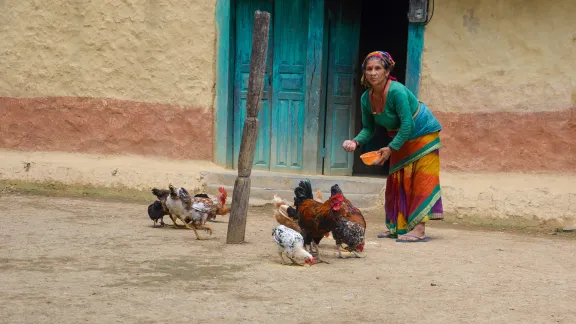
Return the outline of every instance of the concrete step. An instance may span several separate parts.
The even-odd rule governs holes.
[[[272,203],[273,195],[277,194],[282,198],[292,203],[294,198],[294,189],[300,181],[307,178],[310,179],[313,191],[320,189],[323,195],[323,199],[327,199],[330,195],[330,187],[337,183],[348,199],[354,203],[358,208],[368,208],[373,207],[377,204],[380,193],[385,184],[385,179],[379,178],[357,177],[339,177],[308,175],[299,175],[270,172],[254,171],[251,175],[251,190],[249,204],[253,206],[260,206]],[[224,187],[228,192],[228,202],[231,203],[234,183],[237,177],[237,171],[226,171],[222,172],[202,172],[203,180],[206,186],[206,190],[208,194],[216,194],[218,187]]]
[[[286,200],[291,204],[293,204],[294,196],[293,190],[265,188],[251,187],[249,201],[249,205],[254,206],[261,206],[272,203],[273,194],[278,194],[281,198]],[[353,204],[359,208],[366,208],[373,207],[377,202],[378,198],[378,194],[351,194],[345,193],[346,196]],[[206,190],[208,194],[215,194],[221,185],[207,185]],[[233,186],[222,186],[228,191],[228,204],[232,201]],[[330,191],[322,191],[323,199],[326,200],[330,195]]]
[[[385,179],[381,178],[355,177],[336,177],[312,175],[299,175],[270,172],[254,171],[251,175],[251,187],[256,188],[282,190],[289,190],[293,193],[294,188],[296,188],[301,180],[310,179],[313,191],[319,189],[323,192],[329,192],[331,187],[337,183],[346,195],[351,194],[379,194],[385,184]],[[214,185],[233,186],[237,176],[237,172],[203,172],[204,183],[208,185]]]

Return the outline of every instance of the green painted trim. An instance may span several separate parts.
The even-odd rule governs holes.
[[[329,11],[326,10],[326,6],[325,4],[324,15],[324,19],[323,34],[322,59],[321,80],[320,105],[319,109],[318,132],[319,139],[318,142],[318,149],[316,174],[323,174],[324,164],[324,157],[322,152],[326,144],[325,139],[327,95],[326,85],[328,77],[328,63],[329,57],[328,52],[330,39],[329,38]]]
[[[422,54],[424,47],[424,36],[425,26],[421,23],[409,23],[408,30],[407,66],[406,67],[406,79],[405,83],[406,87],[412,91],[417,98],[418,96],[420,84]]]
[[[432,208],[436,202],[440,199],[441,195],[441,188],[438,184],[433,191],[423,203],[417,208],[413,214],[412,220],[410,220],[410,216],[407,217],[408,222],[407,223],[407,230],[408,232],[413,230],[415,226],[423,220],[425,216],[429,214]]]
[[[407,165],[419,159],[435,150],[436,150],[442,147],[442,145],[439,138],[438,138],[424,146],[423,148],[411,155],[405,158],[394,165],[390,167],[389,174],[399,171]]]
[[[233,51],[234,47],[233,43],[234,39],[234,1],[230,0],[217,0],[216,7],[217,52],[216,67],[216,92],[214,118],[214,145],[213,149],[214,155],[214,162],[228,168],[232,168],[233,156],[233,139],[232,135],[233,129],[233,100],[234,56]]]
[[[323,92],[322,89],[322,63],[324,43],[324,27],[325,0],[310,0],[309,5],[309,19],[306,76],[306,95],[305,99],[306,105],[304,139],[305,143],[303,147],[303,164],[302,173],[309,174],[317,174],[323,172],[318,167],[319,143],[323,137],[320,137],[319,119]]]

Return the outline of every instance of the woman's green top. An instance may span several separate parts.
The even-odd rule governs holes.
[[[358,143],[363,144],[367,143],[374,135],[375,131],[374,122],[390,131],[398,130],[398,132],[392,141],[388,145],[392,150],[397,150],[411,137],[414,127],[413,116],[418,110],[419,101],[409,89],[399,82],[391,81],[386,100],[385,106],[383,112],[378,114],[373,114],[372,112],[369,93],[372,89],[367,89],[364,93],[361,98],[362,120],[363,128],[358,135],[354,138]]]

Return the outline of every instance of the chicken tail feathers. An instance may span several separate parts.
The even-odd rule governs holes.
[[[299,186],[295,188],[294,193],[295,194],[294,203],[297,209],[301,204],[304,201],[309,199],[313,199],[313,196],[311,184],[309,179],[307,179],[303,181],[300,181]]]
[[[167,190],[155,188],[154,187],[151,191],[153,195],[157,197],[157,199],[161,200],[166,198],[169,194],[169,191]]]
[[[189,192],[184,188],[180,188],[179,193],[182,199],[183,198],[189,198],[190,196]]]

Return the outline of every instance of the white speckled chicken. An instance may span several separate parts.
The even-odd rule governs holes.
[[[304,265],[297,262],[294,258],[304,258],[304,263],[311,265],[315,263],[315,259],[309,252],[304,249],[304,240],[301,234],[294,230],[283,225],[278,225],[273,231],[272,235],[278,246],[278,252],[281,258],[283,264],[285,264],[283,256],[284,254],[294,263],[292,264]]]
[[[211,227],[206,224],[212,206],[208,206],[201,201],[193,200],[188,191],[184,188],[176,188],[170,184],[169,189],[170,193],[166,199],[166,206],[170,213],[172,215],[181,220],[188,229],[193,229],[198,240],[202,239],[199,235],[197,229],[199,228],[207,231],[211,236],[212,232]]]

